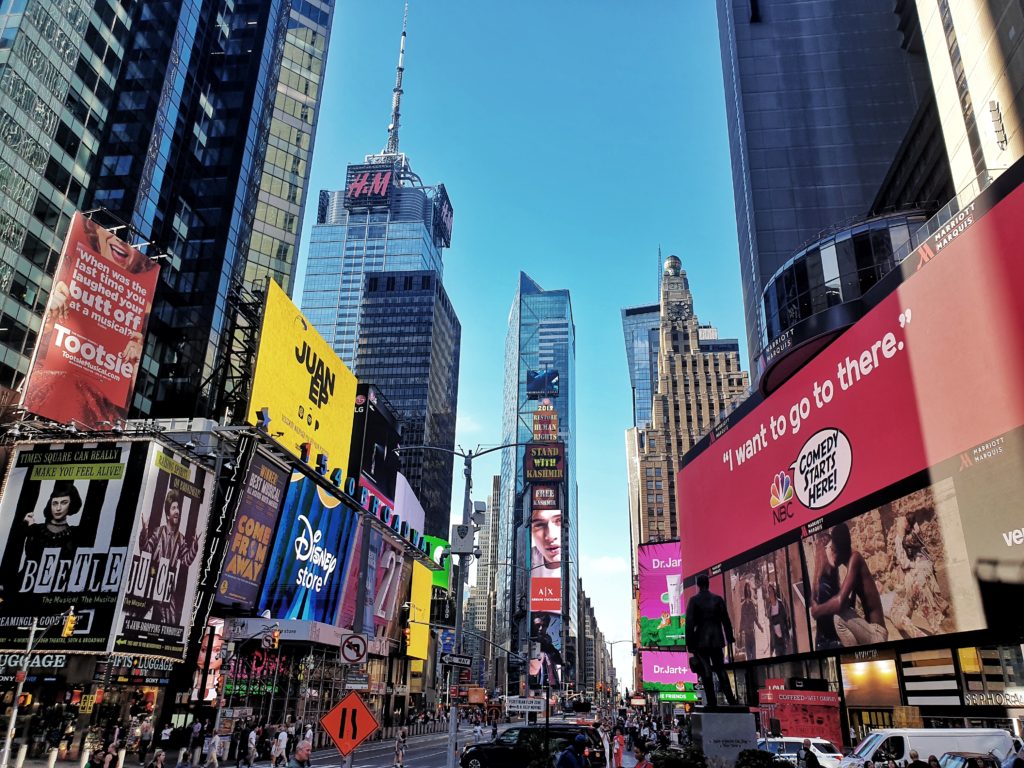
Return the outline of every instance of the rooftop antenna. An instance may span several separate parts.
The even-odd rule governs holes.
[[[402,84],[404,69],[404,63],[405,45],[407,33],[408,7],[408,1],[404,5],[403,25],[400,43],[400,50],[396,73],[396,80],[393,92],[393,98],[391,122],[388,128],[388,140],[384,154],[397,154],[399,145],[400,102],[403,91]]]

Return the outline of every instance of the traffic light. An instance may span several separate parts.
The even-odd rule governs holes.
[[[274,629],[271,633],[271,648],[275,649],[279,649],[279,642],[281,633],[279,629]]]
[[[61,634],[62,638],[68,638],[72,636],[75,630],[77,624],[78,618],[72,610],[64,617],[64,621]]]
[[[408,648],[411,640],[411,627],[407,626],[403,629],[404,643],[405,647]]]

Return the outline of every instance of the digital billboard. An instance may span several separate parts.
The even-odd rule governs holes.
[[[526,483],[548,483],[564,481],[565,462],[564,443],[558,442],[547,442],[545,443],[531,443],[526,446],[524,456],[524,478]]]
[[[559,393],[559,372],[553,368],[543,370],[528,370],[526,376],[526,390],[528,399],[536,399],[548,397],[557,397]]]
[[[215,598],[217,604],[226,607],[236,606],[247,610],[252,608],[257,597],[269,556],[280,508],[289,484],[290,472],[256,453],[251,460],[240,496],[235,521],[229,536],[223,567]]]
[[[139,502],[144,495],[149,442],[52,443],[15,446],[0,506],[0,584],[5,618],[0,628],[0,650],[25,651],[28,626],[35,617],[43,627],[61,623],[61,614],[73,607],[80,620],[72,637],[64,638],[54,629],[36,638],[38,650],[110,652],[119,594],[128,574]]]
[[[433,233],[434,241],[442,248],[450,248],[453,225],[453,209],[444,184],[437,184],[433,199]]]
[[[559,418],[557,412],[549,399],[545,398],[538,405],[532,416],[532,439],[536,442],[557,442],[559,434]]]
[[[531,509],[553,509],[560,507],[558,491],[558,487],[553,485],[535,485],[531,485]]]
[[[432,571],[419,562],[413,562],[411,585],[409,597],[409,638],[406,650],[406,655],[412,658],[424,660],[428,658],[428,648],[430,636],[430,612],[432,592]]]
[[[556,509],[535,508],[531,512],[530,528],[531,544],[531,553],[530,564],[531,576],[535,578],[550,577],[560,577],[562,562],[562,510]]]
[[[400,464],[399,450],[400,434],[398,421],[389,404],[376,387],[370,384],[361,383],[356,387],[351,434],[351,448],[349,456],[348,477],[358,478],[361,489],[357,496],[362,499],[364,508],[369,509],[372,497],[394,510]]]
[[[539,688],[549,685],[557,689],[559,685],[563,665],[562,648],[562,617],[560,613],[541,612],[532,614],[530,634],[531,651],[528,671],[530,688]]]
[[[638,545],[637,555],[639,590],[639,605],[640,645],[644,648],[668,648],[685,646],[685,610],[683,596],[683,578],[680,541]]]
[[[916,250],[888,280],[898,283],[867,314],[766,399],[741,408],[685,457],[677,479],[679,527],[684,531],[683,564],[688,584],[699,571],[723,572],[729,612],[754,627],[753,640],[738,650],[759,658],[772,647],[764,632],[770,585],[790,586],[793,613],[809,616],[815,648],[855,646],[984,627],[974,571],[980,559],[993,558],[1016,568],[1024,562],[1019,505],[1023,483],[1020,431],[1024,421],[1024,330],[1019,321],[1024,314],[1024,263],[1017,256],[1024,211],[1023,164],[1018,163]],[[762,573],[775,572],[771,582],[758,584],[743,568],[767,557]]]
[[[353,418],[352,405],[356,395],[356,378],[275,281],[269,281],[259,339],[259,344],[247,417],[248,423],[254,425],[265,423],[264,409],[270,420],[267,430],[272,434],[284,433],[278,437],[280,443],[295,457],[313,462],[321,455],[326,455],[328,467],[346,469],[349,463]]]
[[[78,212],[73,215],[55,272],[34,355],[23,391],[22,408],[53,421],[93,429],[110,429],[127,417],[145,339],[146,329],[159,276],[158,264]]]
[[[643,650],[641,654],[642,678],[644,691],[662,691],[671,692],[692,690],[699,679],[690,667],[689,654],[682,651],[663,651]],[[693,700],[697,699],[696,692]]]
[[[258,603],[259,611],[269,610],[271,618],[313,621],[333,625],[340,610],[343,590],[359,530],[359,514],[313,480],[300,473],[292,473]]]
[[[212,470],[185,455],[157,443],[152,443],[147,470],[147,487],[139,506],[139,527],[130,561],[130,571],[123,591],[120,624],[114,647],[117,652],[155,655],[184,660],[193,621],[193,611],[210,508],[213,501],[214,479]]]
[[[425,536],[431,559],[442,568],[432,572],[432,592],[430,622],[435,625],[447,627],[455,627],[455,597],[449,588],[451,565],[451,556],[443,553],[449,545],[448,541],[437,537]]]

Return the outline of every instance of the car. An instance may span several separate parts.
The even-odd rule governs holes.
[[[462,768],[520,768],[536,757],[545,753],[555,757],[574,741],[577,734],[584,733],[589,739],[587,754],[593,768],[606,768],[607,760],[600,732],[589,726],[560,722],[550,724],[547,737],[548,741],[545,751],[546,727],[542,724],[510,727],[500,734],[494,741],[469,745],[463,753],[460,763]]]
[[[971,752],[946,752],[939,759],[941,768],[1000,768],[1000,760],[995,757],[991,754],[986,754]]]
[[[757,740],[758,749],[769,752],[793,765],[797,765],[797,754],[805,737],[785,736]],[[837,768],[843,755],[829,740],[813,737],[809,737],[811,748],[815,753],[822,768]]]

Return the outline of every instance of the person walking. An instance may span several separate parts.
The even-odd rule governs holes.
[[[797,753],[797,764],[798,768],[821,768],[819,761],[816,754],[811,748],[811,743],[809,739],[804,739],[801,747]]]
[[[473,728],[473,732],[474,744],[479,743],[482,737],[482,728],[478,720]]]
[[[404,759],[407,743],[406,733],[403,728],[396,739],[394,751],[394,764],[395,768],[404,768]]]
[[[278,732],[272,743],[271,750],[272,768],[277,768],[279,762],[286,765],[288,761],[287,744],[288,746],[288,732],[283,726]]]
[[[255,726],[249,730],[247,738],[247,764],[249,768],[251,768],[256,760],[257,756],[257,748],[259,735]]]
[[[139,766],[144,766],[146,761],[146,757],[153,741],[154,733],[154,728],[150,718],[145,718],[140,726],[140,731],[138,749]]]
[[[625,738],[620,727],[616,727],[613,739],[613,748],[614,768],[622,768],[623,754],[625,750]]]
[[[589,760],[585,757],[584,753],[589,743],[588,737],[582,733],[578,733],[575,738],[574,741],[561,752],[556,763],[556,768],[589,768]]]
[[[208,746],[206,763],[205,764],[206,768],[219,768],[219,754],[221,747],[221,737],[219,733],[213,732]]]
[[[309,768],[310,764],[310,754],[312,750],[312,744],[307,740],[303,739],[296,744],[294,752],[287,764],[287,768]]]
[[[162,749],[157,749],[151,762],[145,768],[165,768],[166,752]]]

